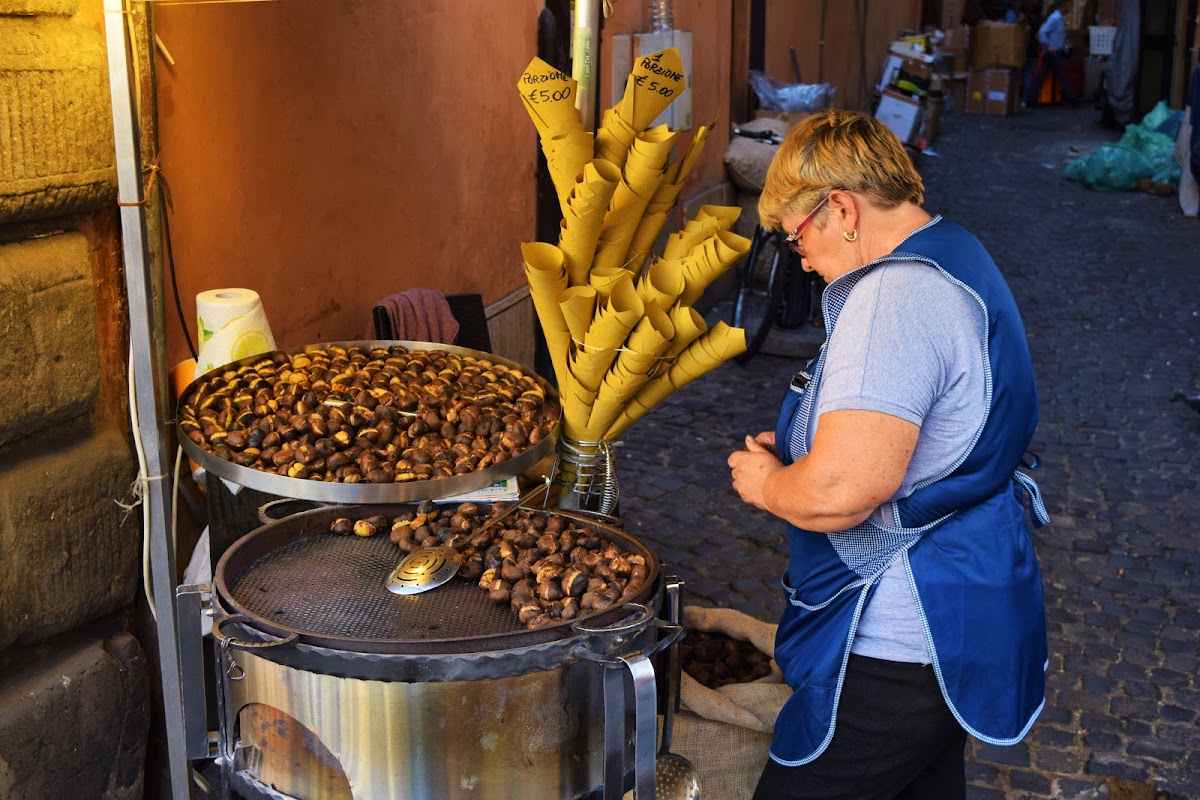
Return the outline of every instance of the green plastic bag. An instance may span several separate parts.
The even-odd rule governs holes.
[[[1169,136],[1154,130],[1174,113],[1164,102],[1160,101],[1151,112],[1146,115],[1140,123],[1127,125],[1124,134],[1116,144],[1102,144],[1094,153],[1077,158],[1067,164],[1064,170],[1064,178],[1082,183],[1090,188],[1103,191],[1128,191],[1136,189],[1139,180],[1149,179],[1156,185],[1167,184],[1173,187],[1178,185],[1181,172],[1174,159],[1175,141]]]
[[[1165,101],[1160,100],[1151,111],[1147,113],[1140,123],[1142,127],[1152,131],[1156,129],[1176,112],[1169,108]]]
[[[1094,153],[1075,159],[1066,165],[1063,176],[1069,180],[1077,181],[1092,189],[1103,191],[1130,191],[1136,189],[1139,179],[1150,178],[1154,173],[1154,168],[1143,155],[1134,149],[1117,144],[1101,144]]]

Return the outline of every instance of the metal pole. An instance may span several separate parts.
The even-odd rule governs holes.
[[[149,528],[143,535],[149,536],[154,595],[157,612],[158,645],[168,751],[171,796],[177,800],[189,798],[189,769],[186,757],[174,596],[175,556],[167,522],[170,517],[171,501],[164,423],[165,361],[161,338],[166,332],[154,330],[153,296],[149,268],[137,117],[131,89],[131,75],[123,0],[104,0],[105,24],[119,195],[125,270],[135,382],[135,402],[146,463],[143,502],[149,504]]]
[[[572,53],[572,76],[578,83],[576,107],[580,110],[581,121],[585,130],[595,131],[599,123],[595,110],[598,99],[599,77],[598,73],[599,41],[603,0],[575,0]]]

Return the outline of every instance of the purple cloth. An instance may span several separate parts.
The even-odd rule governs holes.
[[[393,338],[400,340],[419,341],[452,344],[457,336],[459,326],[444,295],[438,290],[415,288],[381,298],[376,304],[385,308],[391,321]]]

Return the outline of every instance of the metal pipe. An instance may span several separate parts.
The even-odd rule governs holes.
[[[673,0],[650,0],[650,32],[667,32],[674,29],[673,5]]]
[[[149,506],[149,529],[143,534],[150,537],[154,596],[157,609],[157,628],[171,794],[175,800],[186,800],[190,795],[185,743],[175,606],[174,578],[175,570],[174,545],[169,535],[167,522],[171,509],[170,482],[166,480],[169,460],[164,432],[166,370],[162,338],[166,331],[154,330],[154,303],[149,267],[137,115],[132,92],[128,43],[123,0],[104,0],[106,39],[113,122],[125,270],[135,382],[135,403],[146,460],[142,501]]]
[[[575,0],[572,53],[572,76],[578,83],[577,100],[576,105],[580,112],[581,121],[585,130],[595,131],[597,123],[595,108],[598,97],[598,70],[602,0]]]

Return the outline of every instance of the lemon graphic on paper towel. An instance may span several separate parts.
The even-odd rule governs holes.
[[[239,335],[234,342],[231,349],[231,360],[238,360],[263,353],[271,349],[271,345],[265,335],[261,331],[253,330],[247,330]]]

